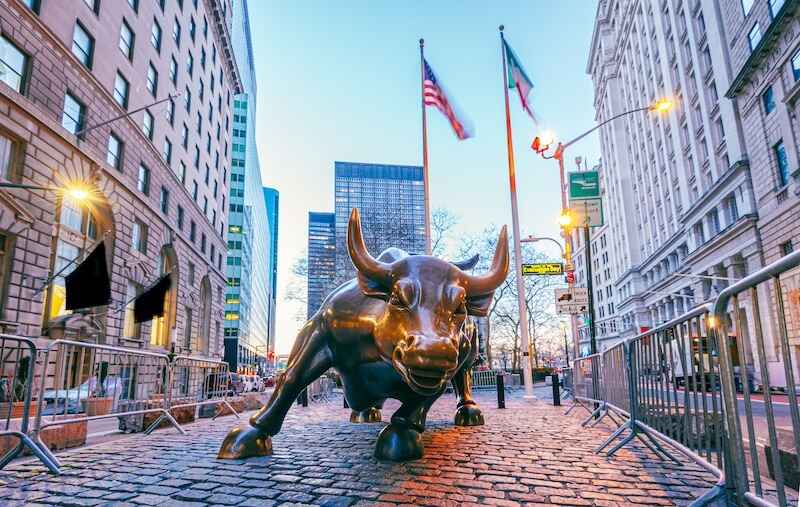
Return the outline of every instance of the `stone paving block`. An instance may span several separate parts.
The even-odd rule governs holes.
[[[315,503],[324,507],[348,507],[353,504],[356,500],[351,497],[344,496],[322,495],[316,499]]]
[[[237,505],[245,501],[246,497],[238,495],[234,495],[221,493],[214,493],[205,500],[211,504],[228,505]]]

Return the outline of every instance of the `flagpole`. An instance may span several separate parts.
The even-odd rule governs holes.
[[[419,39],[420,51],[420,67],[421,89],[422,127],[422,147],[423,169],[424,202],[425,220],[425,243],[426,255],[432,255],[431,238],[430,201],[429,186],[428,161],[427,121],[426,108],[424,96],[424,39]]]
[[[508,88],[508,76],[506,56],[506,46],[503,32],[504,26],[500,25],[499,29],[500,33],[503,68],[502,78],[505,103],[505,115],[509,177],[512,214],[515,277],[518,296],[519,321],[522,355],[522,369],[525,391],[524,398],[534,398],[532,373],[530,368],[528,324],[524,283],[522,275],[521,249],[516,184],[514,153],[513,148]]]

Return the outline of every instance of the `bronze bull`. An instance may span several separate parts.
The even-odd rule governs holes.
[[[376,422],[381,420],[380,410],[386,398],[398,399],[402,404],[378,437],[374,456],[381,460],[404,461],[422,458],[423,452],[421,434],[424,430],[428,410],[451,380],[458,400],[454,424],[464,426],[483,425],[483,417],[471,395],[471,370],[477,353],[476,332],[464,332],[466,316],[486,316],[495,290],[507,277],[509,264],[507,232],[505,226],[501,231],[490,271],[482,276],[465,273],[477,263],[477,256],[462,263],[450,263],[431,256],[413,255],[391,247],[375,260],[367,251],[363,240],[358,209],[352,209],[347,236],[348,251],[358,276],[331,292],[318,311],[300,330],[289,358],[287,370],[282,374],[268,403],[249,420],[250,426],[234,428],[223,441],[218,457],[231,459],[272,454],[271,436],[279,432],[287,412],[303,389],[333,366],[341,374],[346,400],[352,409],[351,422]]]

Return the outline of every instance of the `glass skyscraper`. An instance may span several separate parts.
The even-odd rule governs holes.
[[[308,286],[307,317],[309,318],[315,313],[330,290],[335,287],[336,269],[335,261],[336,257],[335,214],[331,213],[309,212],[308,239]]]
[[[225,297],[225,358],[232,370],[255,372],[262,370],[273,339],[270,332],[272,289],[270,283],[271,263],[269,226],[261,179],[261,171],[255,141],[256,96],[257,91],[247,4],[246,0],[233,1],[232,36],[235,56],[245,92],[234,97],[232,144],[232,163],[230,179],[227,274],[228,280]]]
[[[336,282],[341,283],[355,276],[355,270],[347,252],[346,241],[347,226],[351,209],[359,208],[364,239],[370,253],[377,257],[385,248],[396,247],[412,253],[425,254],[425,213],[423,167],[413,166],[344,162],[336,161],[335,166],[335,223],[336,245]]]
[[[263,192],[266,206],[269,225],[270,241],[270,259],[271,271],[269,277],[269,284],[271,289],[270,298],[270,315],[269,326],[270,336],[274,336],[275,332],[275,316],[277,285],[277,264],[278,242],[279,214],[279,193],[277,189],[264,187]],[[269,350],[274,353],[274,340],[270,344],[272,348]]]

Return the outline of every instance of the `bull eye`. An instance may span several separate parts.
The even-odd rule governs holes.
[[[405,306],[399,297],[394,293],[392,293],[389,299],[389,304],[398,308],[404,308]]]

